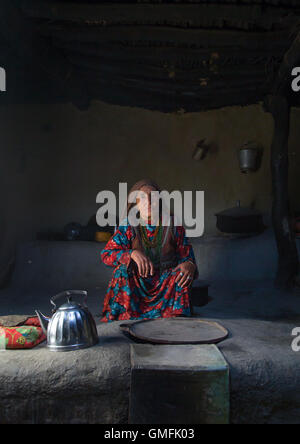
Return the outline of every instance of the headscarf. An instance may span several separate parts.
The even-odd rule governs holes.
[[[120,216],[120,221],[124,221],[128,216],[130,209],[135,205],[137,205],[134,203],[129,203],[128,200],[130,193],[140,190],[142,187],[146,186],[150,186],[154,188],[156,190],[160,192],[161,190],[160,188],[154,180],[150,179],[142,179],[134,184],[130,190],[127,197],[127,201],[125,206],[122,211],[121,218]]]
[[[161,190],[157,183],[151,179],[142,179],[134,184],[130,190],[128,194],[128,197],[132,192],[136,191],[141,190],[142,187],[147,186],[153,187],[155,190],[161,192]],[[134,203],[129,203],[127,200],[127,215],[132,207],[136,204]]]

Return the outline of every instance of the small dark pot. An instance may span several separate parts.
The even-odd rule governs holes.
[[[196,279],[193,283],[191,290],[190,301],[193,307],[201,307],[207,305],[210,301],[211,299],[208,294],[209,283],[205,281]]]
[[[261,213],[255,210],[249,208],[235,207],[216,214],[217,220],[216,226],[221,232],[235,234],[241,234],[258,233],[262,232],[266,228],[263,222],[263,218]]]

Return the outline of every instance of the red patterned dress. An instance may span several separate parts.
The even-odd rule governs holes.
[[[106,265],[114,268],[113,275],[108,287],[104,303],[102,322],[108,322],[118,320],[132,320],[164,318],[182,315],[187,316],[191,315],[189,300],[189,287],[181,287],[174,281],[180,271],[174,269],[177,265],[186,261],[191,261],[196,265],[193,249],[185,233],[184,227],[180,226],[165,229],[164,239],[165,257],[173,257],[172,261],[166,262],[164,268],[155,268],[155,275],[144,278],[139,275],[136,265],[131,259],[131,254],[134,248],[141,248],[137,234],[137,230],[130,225],[126,219],[117,229],[101,253],[101,259]],[[156,226],[145,225],[145,231],[150,240],[153,238]],[[194,277],[198,277],[197,269]]]

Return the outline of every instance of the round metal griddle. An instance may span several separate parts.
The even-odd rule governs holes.
[[[225,328],[216,322],[197,318],[182,318],[176,317],[174,318],[169,318],[150,320],[143,320],[128,324],[121,324],[120,328],[134,339],[135,338],[139,340],[155,344],[215,344],[220,342],[228,337],[229,333]]]

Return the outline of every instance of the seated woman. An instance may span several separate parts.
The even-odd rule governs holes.
[[[159,218],[154,225],[150,225],[151,221],[151,191],[160,191],[158,186],[151,180],[143,180],[136,183],[129,193],[140,190],[145,194],[147,202],[142,198],[137,198],[136,203],[142,223],[137,227],[130,225],[128,218],[124,219],[101,253],[102,261],[109,266],[114,267],[113,276],[109,284],[104,303],[102,322],[108,322],[118,320],[133,320],[163,318],[179,316],[190,316],[189,292],[192,281],[197,276],[198,272],[192,247],[185,235],[185,230],[183,226],[175,226],[173,217],[171,216],[172,225],[163,226],[161,222],[161,210],[159,210]],[[128,204],[127,209],[128,214],[134,204]]]

